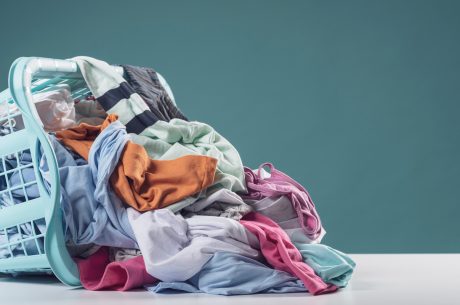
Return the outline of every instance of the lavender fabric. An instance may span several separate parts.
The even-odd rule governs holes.
[[[241,194],[242,199],[254,202],[261,200],[267,197],[282,196],[286,196],[290,201],[297,214],[300,225],[305,234],[311,241],[315,241],[323,237],[323,229],[320,218],[317,212],[314,204],[307,190],[301,185],[293,179],[284,173],[278,170],[270,163],[263,163],[254,171],[246,167],[244,168],[245,176],[248,192],[247,194]],[[270,170],[269,175],[262,169],[267,166]]]

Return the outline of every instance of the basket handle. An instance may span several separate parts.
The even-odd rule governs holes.
[[[22,57],[17,59],[12,65],[10,71],[9,86],[10,90],[21,88],[20,90],[23,90],[25,99],[16,100],[17,105],[23,114],[29,115],[43,127],[42,123],[37,112],[32,94],[33,80],[39,78],[49,79],[54,78],[79,79],[83,78],[76,62],[69,60],[56,59],[36,57]],[[12,73],[18,66],[22,66],[19,69],[22,74],[19,78],[16,73]],[[123,68],[115,65],[114,68],[118,73],[123,74]]]
[[[48,205],[44,215],[47,225],[45,240],[45,252],[51,268],[56,276],[63,282],[70,285],[80,285],[77,267],[64,246],[65,242],[60,205],[60,180],[56,156],[49,139],[42,127],[43,125],[40,120],[33,102],[32,91],[32,79],[37,76],[42,77],[65,75],[67,77],[77,74],[78,70],[75,64],[67,61],[25,57],[17,59],[10,68],[9,79],[9,89],[12,97],[21,111],[23,117],[27,132],[33,136],[30,146],[33,157],[36,179],[40,192],[40,196],[45,196]],[[45,191],[45,185],[42,176],[39,174],[38,153],[41,147],[46,158],[49,171],[51,177],[49,194]]]
[[[43,124],[40,119],[35,106],[32,94],[32,82],[34,78],[51,78],[64,76],[67,78],[81,78],[81,74],[79,73],[77,64],[71,61],[45,58],[31,57],[23,57],[17,59],[10,68],[9,86],[12,96],[20,94],[23,98],[15,99],[16,103],[23,115],[28,116],[35,121],[43,128]]]
[[[38,143],[40,144],[46,156],[49,170],[56,179],[55,183],[51,183],[50,197],[55,200],[60,192],[60,186],[58,168],[55,154],[50,142],[43,129],[43,124],[39,117],[34,104],[32,93],[32,78],[39,73],[49,72],[52,69],[59,73],[76,73],[75,66],[61,61],[52,65],[52,60],[47,60],[39,58],[31,58],[23,57],[16,60],[11,66],[9,76],[9,89],[12,97],[21,112],[26,129],[36,137],[39,142],[29,143],[35,152],[39,151]],[[37,180],[42,193],[45,187],[40,174]],[[53,208],[55,203],[50,202]]]

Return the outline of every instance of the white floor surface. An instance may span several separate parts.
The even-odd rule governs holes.
[[[152,305],[202,305],[206,304],[213,305],[295,305],[299,304],[324,305],[328,304],[335,305],[378,305],[411,304],[418,305],[427,304],[431,305],[460,304],[460,254],[394,254],[389,255],[377,254],[367,255],[361,254],[351,256],[357,263],[357,268],[349,286],[333,294],[317,296],[312,296],[307,293],[276,294],[263,294],[247,296],[217,296],[201,294],[154,294],[146,291],[114,292],[110,291],[98,292],[87,291],[83,289],[74,289],[64,286],[52,277],[0,277],[0,305],[14,305],[18,304],[39,305],[101,304],[110,305],[126,304],[139,305],[147,304]]]

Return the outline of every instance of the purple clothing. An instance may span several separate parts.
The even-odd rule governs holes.
[[[267,197],[278,196],[286,196],[291,202],[297,214],[300,225],[307,236],[312,240],[319,238],[323,230],[320,218],[315,208],[315,206],[307,190],[297,182],[287,175],[277,169],[270,163],[264,163],[259,166],[258,170],[252,170],[246,167],[244,169],[248,193],[240,196],[245,200],[260,200]],[[267,165],[270,169],[270,176],[263,175],[263,169]]]

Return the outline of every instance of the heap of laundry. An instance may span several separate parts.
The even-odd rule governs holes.
[[[314,295],[331,292],[346,286],[356,264],[345,254],[320,243],[325,232],[312,199],[304,187],[268,162],[255,169],[244,167],[239,154],[233,145],[209,125],[188,119],[178,108],[164,82],[153,69],[123,65],[123,76],[107,63],[88,57],[72,58],[76,62],[91,93],[84,99],[73,99],[70,86],[62,85],[34,94],[35,104],[57,158],[61,187],[61,201],[67,246],[78,265],[82,285],[89,290],[127,290],[143,287],[155,293],[170,291],[199,292],[224,295],[263,293],[308,292]],[[30,153],[24,152],[17,158],[13,158],[0,165],[4,171],[21,166],[25,169],[0,181],[0,189],[11,188],[35,180]],[[45,222],[36,221],[0,232],[0,244],[45,231]],[[34,184],[9,195],[0,195],[0,208],[10,206],[39,196],[38,187]],[[17,243],[11,252],[19,254],[25,249],[29,255],[37,251],[36,244]],[[45,156],[40,161],[40,173],[51,184]],[[0,259],[13,255],[9,250],[0,248]],[[0,127],[0,135],[9,133]]]

